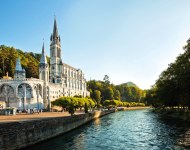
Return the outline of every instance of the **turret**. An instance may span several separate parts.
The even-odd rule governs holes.
[[[16,65],[14,73],[14,78],[17,79],[22,79],[26,78],[26,74],[25,69],[24,69],[21,67],[20,58],[17,58]]]

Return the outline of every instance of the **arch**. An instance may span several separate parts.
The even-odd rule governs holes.
[[[43,93],[42,85],[40,84],[35,84],[34,87],[35,92],[36,90],[36,95],[40,94],[38,95],[42,97]],[[39,92],[39,93],[38,94],[38,92]]]
[[[0,89],[0,93],[5,99],[6,107],[10,107],[10,98],[14,97],[14,89],[11,85],[7,84],[2,84],[4,85],[1,85]]]
[[[5,95],[3,96],[8,95],[11,97],[15,96],[14,95],[14,89],[11,85],[7,84],[2,84],[0,87],[0,94]]]
[[[19,97],[23,98],[24,97],[28,98],[32,98],[32,88],[29,84],[25,83],[21,83],[18,87],[18,91],[17,89],[18,93],[17,93]]]

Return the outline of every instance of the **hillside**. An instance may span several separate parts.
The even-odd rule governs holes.
[[[26,70],[26,77],[29,78],[31,77],[38,78],[38,73],[39,73],[38,69],[39,63],[41,56],[41,54],[39,54],[31,52],[24,52],[23,50],[17,49],[13,47],[9,47],[4,45],[1,45],[0,48],[0,78],[4,76],[8,72],[10,77],[12,77],[14,76],[14,72],[16,63],[16,60],[19,56],[20,58],[22,67]]]
[[[110,100],[114,99],[123,101],[132,102],[142,102],[144,98],[145,94],[145,91],[142,90],[132,82],[129,82],[118,85],[110,84],[109,82],[101,81],[91,80],[87,82],[87,86],[89,91],[90,91],[91,95],[92,98],[100,100],[101,98],[101,103],[102,103],[106,100]],[[100,98],[97,98],[98,97]]]

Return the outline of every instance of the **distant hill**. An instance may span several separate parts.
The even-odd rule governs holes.
[[[127,83],[118,84],[121,85],[131,87],[135,87],[139,88],[135,83],[131,82],[125,82]]]

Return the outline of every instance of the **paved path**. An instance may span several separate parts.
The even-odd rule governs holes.
[[[69,116],[71,115],[67,112],[41,112],[43,113],[28,114],[24,113],[15,115],[6,116],[0,115],[0,123],[15,122],[25,121],[32,120],[36,120],[44,118],[59,117]],[[124,110],[129,110],[144,109],[149,107],[130,107],[128,108],[124,107]],[[84,114],[84,111],[80,111],[78,109],[75,113],[75,115],[82,114]]]
[[[41,112],[43,113],[28,114],[24,113],[15,115],[6,116],[0,115],[0,123],[15,122],[22,121],[35,120],[44,118],[59,117],[69,116],[71,115],[67,112]],[[77,111],[76,110],[75,115],[82,114],[83,114],[83,112]]]

